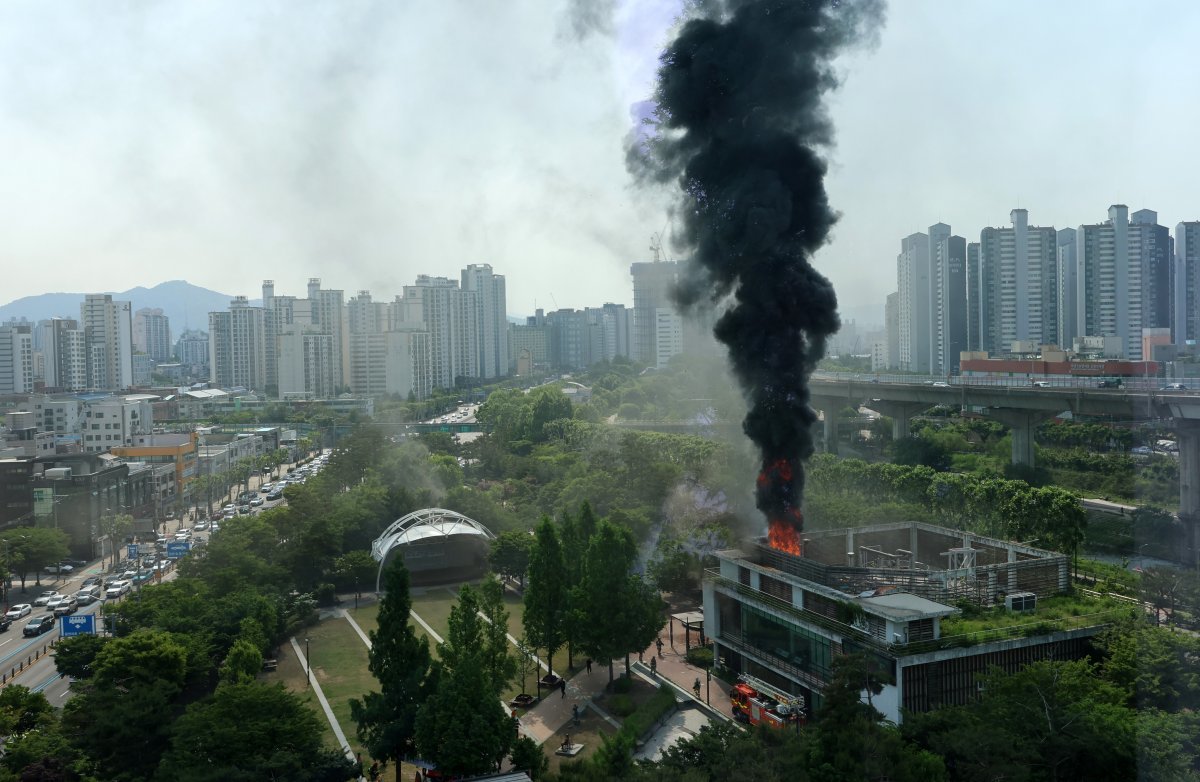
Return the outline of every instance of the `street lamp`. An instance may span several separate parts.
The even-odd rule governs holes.
[[[305,641],[306,646],[305,648],[306,680],[306,688],[311,686],[311,668],[310,645],[310,638],[306,636]]]

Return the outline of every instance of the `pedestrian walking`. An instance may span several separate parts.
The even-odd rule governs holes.
[[[661,637],[657,638],[656,639],[655,643],[657,651],[659,657],[662,657],[663,643]]]
[[[573,718],[572,718],[575,725],[578,725],[580,721],[579,710],[578,704],[573,704],[572,709]]]
[[[565,699],[566,687],[566,683],[565,678],[561,678],[559,684],[560,691],[561,693],[561,697]]]
[[[592,671],[592,665],[593,661],[590,657],[585,660],[586,671],[589,675]]]
[[[693,689],[698,700],[700,696],[701,686],[701,682],[698,676],[694,681]]]
[[[656,675],[656,662],[657,658],[652,658],[650,664],[650,670],[652,675]]]

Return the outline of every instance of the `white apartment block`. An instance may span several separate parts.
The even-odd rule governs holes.
[[[1157,214],[1151,210],[1138,210],[1131,221],[1127,205],[1110,205],[1108,220],[1101,224],[1079,226],[1076,237],[1077,273],[1081,279],[1082,296],[1077,302],[1077,322],[1082,328],[1080,336],[1115,336],[1120,338],[1126,360],[1142,360],[1142,329],[1170,327],[1170,238],[1164,226],[1157,225]]]
[[[476,378],[480,376],[479,361],[476,292],[460,290],[458,282],[447,278],[418,275],[415,285],[404,285],[403,293],[389,309],[389,320],[410,323],[421,323],[429,334],[431,365],[431,381],[434,388],[454,388],[457,378]]]
[[[899,291],[886,295],[884,317],[886,340],[883,368],[892,369],[898,368],[900,339],[899,330]]]
[[[431,384],[429,334],[417,325],[410,329],[371,333],[354,333],[350,335],[351,344],[352,390],[358,397],[373,397],[387,394],[420,399],[428,397],[432,390]]]
[[[88,294],[80,307],[80,323],[85,335],[87,370],[88,377],[87,388],[91,390],[115,391],[127,389],[133,385],[132,368],[132,322],[130,302],[113,300],[110,294]]]
[[[170,361],[172,354],[172,345],[170,333],[169,319],[160,308],[142,308],[135,313],[133,323],[133,344],[136,351],[140,352],[161,363]]]
[[[40,430],[62,435],[81,434],[83,415],[83,401],[77,397],[53,397],[46,395],[34,395],[20,405],[19,409],[33,413],[35,422]]]
[[[1058,323],[1055,344],[1064,348],[1071,346],[1077,336],[1082,336],[1078,303],[1083,299],[1082,279],[1079,273],[1077,251],[1077,230],[1070,228],[1057,230],[1056,239],[1056,259],[1058,302]]]
[[[0,327],[0,394],[24,394],[33,391],[34,373],[33,342],[31,328],[27,326]]]
[[[277,336],[278,358],[278,389],[280,398],[329,399],[335,397],[341,380],[341,369],[334,343],[335,336],[324,332],[321,328],[313,325],[290,324]]]
[[[229,311],[209,313],[209,364],[211,381],[220,387],[229,388],[241,387],[261,391],[266,387],[265,353],[266,339],[263,308],[250,306],[243,295],[232,300]]]
[[[152,401],[157,398],[149,395],[132,395],[123,397],[109,397],[92,401],[85,401],[81,423],[81,445],[84,452],[91,453],[105,452],[114,447],[134,445],[134,436],[149,434],[153,431],[153,418]]]
[[[336,369],[337,387],[348,387],[350,383],[350,372],[348,350],[349,344],[344,295],[343,290],[322,289],[320,278],[310,278],[308,282],[308,295],[312,316],[312,324],[331,336],[334,353],[333,362]]]
[[[1009,215],[1013,226],[1006,228],[989,227],[981,230],[979,288],[981,348],[994,355],[1010,351],[1014,341],[1053,344],[1058,337],[1057,236],[1054,228],[1029,226],[1027,209],[1013,209]]]
[[[490,264],[470,264],[461,273],[461,290],[476,294],[474,300],[478,333],[477,341],[479,377],[487,379],[506,376],[509,371],[509,350],[505,276],[494,274]]]
[[[667,367],[671,359],[682,353],[684,349],[683,326],[683,319],[673,308],[661,307],[655,310],[655,353],[658,369],[663,369]]]

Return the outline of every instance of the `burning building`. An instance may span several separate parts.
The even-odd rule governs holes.
[[[704,587],[705,633],[714,645],[715,655],[727,668],[762,679],[784,692],[804,698],[808,712],[818,705],[836,656],[862,652],[888,683],[872,703],[893,721],[901,720],[901,709],[925,711],[941,705],[964,703],[975,694],[974,676],[993,665],[1011,671],[1040,658],[1068,659],[1086,655],[1091,637],[1101,631],[1121,608],[1112,605],[1094,615],[1051,621],[1038,614],[1039,604],[1070,590],[1069,557],[1024,545],[921,523],[905,522],[850,529],[804,533],[792,553],[766,538],[746,542],[746,549],[717,552],[719,567],[707,572]],[[982,631],[944,633],[942,623],[958,617],[969,603],[984,615],[1028,612],[1029,622],[1013,626],[1009,620]]]

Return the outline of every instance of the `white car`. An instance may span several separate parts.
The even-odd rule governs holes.
[[[45,605],[47,610],[53,610],[68,600],[70,596],[59,594],[49,599]]]
[[[112,583],[106,590],[105,595],[105,599],[113,599],[118,598],[128,593],[131,587],[131,581],[119,580]]]
[[[6,612],[5,616],[9,619],[14,621],[28,615],[32,612],[32,606],[29,604],[15,604]]]
[[[51,590],[52,591],[47,591],[38,596],[34,601],[34,606],[45,606],[52,599],[56,597],[61,597],[61,594]]]

